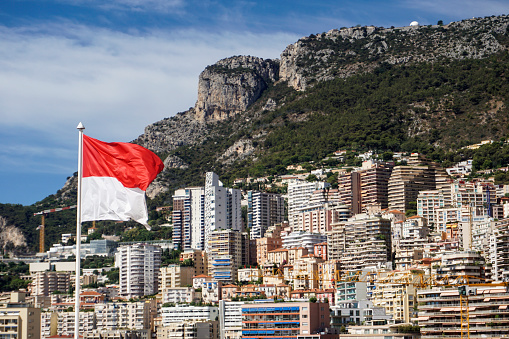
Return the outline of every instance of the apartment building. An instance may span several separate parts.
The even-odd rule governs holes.
[[[218,321],[204,321],[188,320],[181,322],[168,324],[165,326],[158,327],[157,332],[157,339],[219,339]]]
[[[250,231],[250,239],[256,239],[263,238],[267,229],[271,226],[280,223],[284,221],[284,199],[282,195],[274,193],[269,193],[254,191],[248,191],[247,221],[247,225]]]
[[[249,240],[247,232],[240,232],[229,229],[223,230],[213,231],[209,236],[209,246],[208,259],[209,267],[208,269],[209,273],[214,279],[226,282],[233,282],[236,280],[238,267],[249,264]]]
[[[391,261],[391,223],[389,220],[376,217],[363,216],[356,219],[352,219],[346,223],[340,223],[335,225],[332,231],[327,234],[328,239],[327,241],[328,247],[327,251],[329,260],[339,260],[345,270],[359,270],[371,267],[380,267],[385,266],[388,261]]]
[[[161,300],[163,304],[166,303],[171,303],[175,304],[180,303],[189,303],[194,302],[201,301],[201,293],[197,292],[191,287],[176,287],[172,288],[168,288],[160,292],[161,296]]]
[[[11,292],[11,301],[0,304],[0,338],[19,339],[23,338],[32,339],[38,339],[41,335],[41,309],[32,307],[29,304],[25,303],[25,294]]]
[[[96,321],[96,328],[104,330],[109,330],[128,329],[135,330],[152,329],[152,324],[154,319],[157,315],[157,303],[155,299],[150,300],[135,302],[119,302],[99,304],[95,305],[93,314],[95,315]]]
[[[192,280],[195,275],[195,271],[193,266],[168,265],[170,266],[160,268],[159,281],[158,287],[160,292],[164,292],[167,288],[184,287],[192,284]]]
[[[491,278],[495,281],[509,281],[509,219],[505,219],[494,222],[494,228],[489,237],[489,261],[491,264]]]
[[[242,339],[242,306],[246,302],[240,301],[236,302],[220,300],[219,305],[219,310],[220,332],[222,335],[221,339]]]
[[[422,339],[441,338],[503,338],[507,336],[507,328],[509,328],[509,311],[506,307],[509,303],[509,294],[505,286],[473,286],[465,285],[461,296],[458,288],[435,287],[431,289],[418,291],[418,321]]]
[[[289,183],[288,188],[288,215],[289,225],[292,229],[296,229],[294,223],[294,215],[299,213],[298,210],[309,205],[310,199],[315,191],[325,189],[331,185],[325,182],[312,182],[302,181],[298,181],[294,181]]]
[[[189,250],[181,253],[180,256],[180,261],[192,260],[195,273],[195,275],[208,275],[208,262],[207,253],[203,250]]]
[[[158,292],[158,286],[161,261],[161,247],[139,243],[141,244],[137,244],[124,246],[119,247],[116,257],[116,266],[119,267],[119,296],[127,299],[131,298],[154,294]]]
[[[172,212],[173,230],[172,240],[174,249],[180,248],[185,251],[194,249],[199,250],[203,250],[205,245],[204,240],[205,227],[204,214],[205,192],[204,187],[190,187],[176,190],[173,196],[173,208]]]
[[[219,315],[219,311],[218,307],[212,306],[198,306],[180,305],[170,307],[162,307],[160,310],[160,316],[162,319],[162,326],[166,327],[173,323],[178,323],[188,321],[215,321]]]
[[[294,302],[284,302],[280,303],[262,303],[246,304],[242,305],[242,338],[248,339],[265,338],[295,338],[317,334],[324,332],[330,327],[330,315],[328,303]]]
[[[350,210],[348,206],[344,205],[339,205],[335,203],[326,203],[312,204],[310,203],[309,205],[295,210],[292,216],[293,220],[292,221],[294,231],[298,231],[312,233],[319,233],[324,234],[331,229],[331,224],[334,223],[348,220],[350,216]]]
[[[71,278],[70,276],[70,272],[40,271],[31,274],[32,282],[32,295],[50,296],[52,293],[57,291],[66,293],[69,291]]]
[[[314,253],[314,245],[323,242],[327,240],[327,236],[325,234],[317,233],[312,233],[300,231],[295,231],[282,237],[282,242],[283,248],[290,248],[303,247],[307,249],[309,253]]]
[[[41,339],[56,335],[58,335],[74,337],[75,327],[75,312],[60,311],[58,312],[41,312]],[[96,320],[93,312],[86,312],[80,311],[79,316],[79,334],[89,332],[96,328]]]
[[[477,251],[458,251],[446,254],[441,256],[441,263],[439,268],[437,268],[437,278],[440,279],[447,277],[451,279],[463,276],[469,276],[468,281],[471,283],[479,283],[484,281],[484,259]]]
[[[368,206],[375,206],[380,210],[388,207],[388,183],[393,167],[391,163],[379,162],[371,160],[363,162],[362,167],[351,172],[347,172],[343,173],[338,176],[338,188],[339,202],[351,207],[351,211],[353,215],[363,212]]]
[[[384,307],[386,315],[391,315],[393,320],[400,323],[409,323],[414,316],[415,318],[414,305],[416,305],[417,293],[416,295],[417,289],[411,284],[401,283],[401,278],[408,272],[378,272],[377,279],[373,284],[377,287],[371,290],[371,299],[374,307]]]
[[[242,231],[241,200],[241,191],[237,189],[225,188],[216,173],[211,172],[207,172],[205,182],[205,202],[204,207],[205,229],[205,249],[208,254],[210,252],[209,243],[212,232],[224,230]]]
[[[447,190],[449,183],[446,172],[436,164],[423,158],[418,154],[412,154],[407,165],[394,167],[388,185],[388,205],[389,209],[394,209],[402,211],[409,209],[416,209],[416,205],[411,207],[411,203],[416,203],[419,191],[440,190]]]

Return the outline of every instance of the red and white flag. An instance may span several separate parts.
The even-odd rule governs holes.
[[[136,144],[116,142],[108,143],[83,135],[83,151],[81,197],[82,195],[81,214],[81,221],[108,220],[121,220],[126,221],[132,219],[148,227],[148,217],[145,196],[145,191],[149,185],[163,169],[164,165],[158,156],[149,150]]]

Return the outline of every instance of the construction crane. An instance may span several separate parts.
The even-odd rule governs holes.
[[[39,253],[44,253],[45,233],[45,215],[50,213],[55,212],[72,209],[76,208],[76,204],[71,206],[63,207],[44,210],[33,214],[34,216],[39,215],[41,215],[41,225],[37,226],[37,230],[39,230]]]

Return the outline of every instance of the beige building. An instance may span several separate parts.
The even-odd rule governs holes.
[[[11,300],[8,302],[0,304],[0,338],[19,339],[23,338],[30,339],[37,339],[41,338],[41,311],[39,308],[35,308],[25,303],[25,297],[24,293],[11,293]]]
[[[189,259],[193,261],[193,266],[195,270],[195,275],[208,275],[208,266],[207,253],[202,250],[189,250],[181,253],[180,256],[180,261],[184,261]]]
[[[343,270],[360,270],[365,268],[380,267],[385,266],[387,262],[391,261],[391,221],[377,217],[372,217],[359,214],[357,219],[352,219],[345,223],[335,224],[333,230],[328,233],[328,246],[327,251],[329,260],[340,260]]]
[[[391,315],[396,322],[409,323],[414,316],[414,306],[416,303],[417,295],[417,291],[413,284],[409,284],[401,283],[400,280],[406,273],[393,272],[388,273],[384,272],[378,272],[377,279],[375,283],[376,288],[372,290],[372,295],[371,299],[374,307],[381,307],[385,309],[387,315]]]
[[[74,336],[75,326],[75,312],[59,311],[61,312],[42,312],[41,317],[41,339],[56,335],[63,335]],[[94,312],[85,312],[81,311],[79,314],[80,325],[79,323],[79,331],[80,335],[92,331],[95,327],[95,317]]]
[[[258,268],[253,268],[247,267],[249,268],[238,269],[238,281],[243,282],[247,282],[256,281],[261,278],[262,278],[262,273],[260,269]]]
[[[184,287],[192,284],[192,279],[195,274],[194,267],[190,266],[170,265],[169,266],[160,268],[159,281],[159,291],[164,293],[165,289],[179,287]]]
[[[388,183],[388,208],[403,211],[410,209],[417,209],[417,199],[419,191],[436,190],[445,189],[447,185],[447,173],[436,164],[423,158],[418,154],[413,153],[407,165],[394,167]],[[411,203],[415,203],[415,206],[411,206]]]
[[[256,247],[256,263],[259,265],[264,265],[268,260],[268,252],[272,251],[282,247],[282,240],[280,236],[276,237],[264,237],[259,239],[255,239]]]
[[[39,295],[48,296],[57,291],[67,293],[69,290],[71,277],[69,272],[39,271],[32,274],[32,295]]]
[[[237,278],[237,272],[238,268],[245,265],[249,265],[249,240],[248,233],[236,231],[231,229],[214,231],[209,234],[208,250],[208,256],[209,274],[217,280],[230,283],[235,281]]]

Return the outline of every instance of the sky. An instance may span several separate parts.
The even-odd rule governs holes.
[[[58,191],[64,185],[67,178],[77,171],[78,145],[77,124],[82,121],[87,135],[105,141],[132,141],[142,134],[146,126],[194,106],[197,98],[198,76],[203,69],[221,59],[236,55],[249,55],[273,59],[278,58],[285,47],[304,36],[325,32],[335,28],[371,25],[387,27],[407,26],[413,20],[425,25],[471,18],[509,13],[509,0],[379,0],[293,1],[153,0],[0,0],[0,203],[31,205]]]

